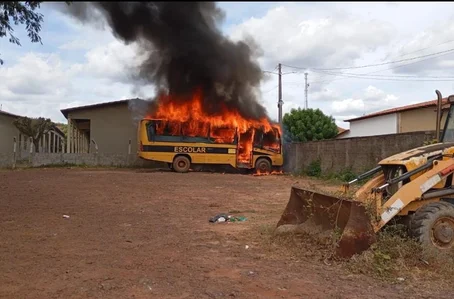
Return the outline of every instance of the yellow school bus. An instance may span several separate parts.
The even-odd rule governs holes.
[[[182,173],[188,172],[192,164],[230,165],[235,168],[255,170],[260,173],[270,172],[274,169],[279,169],[283,166],[282,140],[277,126],[268,132],[258,129],[252,129],[245,133],[239,134],[237,128],[215,127],[210,124],[204,123],[197,124],[195,129],[193,123],[176,122],[159,119],[142,119],[138,128],[138,156],[143,159],[162,162],[166,162],[172,170]]]

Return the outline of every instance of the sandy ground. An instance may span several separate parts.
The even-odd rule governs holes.
[[[30,170],[0,171],[0,298],[350,298],[452,298],[453,289],[446,290],[435,284],[431,287],[405,284],[388,284],[366,276],[350,274],[338,266],[331,266],[310,258],[295,259],[265,248],[261,239],[270,237],[262,232],[276,224],[289,197],[291,184],[308,185],[311,181],[284,176],[256,176],[232,174],[194,173],[183,174],[135,170],[34,169]],[[248,221],[238,223],[210,224],[208,219],[217,213],[239,210],[237,215],[246,216]]]

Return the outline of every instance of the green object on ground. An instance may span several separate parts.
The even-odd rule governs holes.
[[[237,216],[239,217],[231,216],[229,220],[231,222],[242,222],[247,220],[247,218],[243,216]]]

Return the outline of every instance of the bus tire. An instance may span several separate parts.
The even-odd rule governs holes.
[[[260,158],[256,161],[255,168],[256,172],[261,173],[270,173],[272,169],[272,168],[271,164],[269,160],[265,158]]]
[[[190,160],[185,156],[176,156],[173,161],[173,170],[180,173],[184,173],[188,172],[191,164]]]

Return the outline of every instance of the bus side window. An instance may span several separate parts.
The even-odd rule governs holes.
[[[148,141],[154,141],[155,133],[156,133],[155,128],[155,123],[154,121],[150,121],[146,124],[147,130]]]
[[[281,143],[281,137],[279,131],[276,129],[275,128],[276,140],[280,145]]]
[[[212,126],[210,127],[209,136],[210,142],[216,143],[235,144],[236,144],[237,140],[237,130],[235,129],[221,126],[219,127]]]
[[[238,140],[239,136],[238,127],[237,129],[236,127],[234,136],[233,140],[233,144],[237,145],[238,144]]]
[[[254,143],[253,146],[257,148],[262,148],[263,146],[263,138],[264,134],[262,130],[260,129],[255,129],[254,139]]]
[[[277,130],[273,129],[273,130],[263,134],[262,143],[262,148],[273,151],[280,154],[281,150],[280,139],[279,133]]]
[[[180,127],[180,123],[178,122],[172,121],[168,121],[156,120],[155,123],[156,124],[155,129],[155,134],[154,141],[161,142],[181,142],[182,140],[181,132]]]
[[[207,123],[199,122],[201,123],[192,124],[188,122],[183,122],[185,123],[181,123],[181,133],[183,141],[188,142],[209,142],[208,136],[209,134],[209,124]]]

